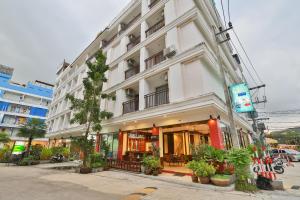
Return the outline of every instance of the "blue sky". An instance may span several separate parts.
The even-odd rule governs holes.
[[[53,83],[55,79],[55,73],[56,69],[64,59],[71,61],[93,40],[97,33],[103,29],[130,0],[80,0],[50,0],[46,1],[30,0],[23,1],[11,0],[0,0],[0,63],[15,68],[15,80],[24,82],[37,79]],[[299,54],[300,46],[299,38],[300,32],[300,15],[298,10],[300,6],[300,0],[254,0],[248,1],[230,0],[230,9],[232,22],[250,57],[256,69],[267,86],[266,93],[269,101],[266,107],[266,111],[293,109],[300,109],[300,58]],[[221,0],[215,0],[219,9]],[[227,13],[227,0],[223,0]],[[294,116],[290,121],[299,118]],[[250,86],[254,85],[250,79]],[[237,45],[232,34],[233,40]]]

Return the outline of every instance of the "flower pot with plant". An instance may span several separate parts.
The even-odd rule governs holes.
[[[212,183],[215,185],[223,187],[229,186],[232,182],[232,175],[221,174],[217,174],[215,175],[210,178]]]
[[[187,167],[192,170],[192,174],[191,179],[192,177],[192,182],[196,183],[200,182],[198,180],[198,176],[196,174],[197,166],[198,162],[194,160],[189,162],[188,161]]]
[[[196,174],[199,178],[201,183],[204,184],[208,184],[210,181],[210,177],[215,174],[215,170],[216,171],[213,165],[209,164],[204,161],[199,161],[197,165]]]

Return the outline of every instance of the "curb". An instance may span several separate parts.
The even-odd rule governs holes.
[[[234,184],[231,185],[227,187],[221,187],[207,184],[195,183],[191,182],[191,183],[180,181],[167,179],[159,176],[154,176],[141,174],[133,173],[128,172],[119,170],[111,169],[109,170],[111,171],[120,172],[143,178],[151,179],[153,180],[162,181],[168,183],[180,185],[188,187],[196,188],[201,189],[217,191],[229,191],[227,192],[235,191],[234,188]]]

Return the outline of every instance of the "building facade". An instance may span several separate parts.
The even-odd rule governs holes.
[[[51,103],[53,90],[53,85],[39,81],[35,81],[34,83],[22,84],[11,81],[14,69],[6,66],[0,65],[0,127],[2,131],[6,131],[10,136],[12,140],[16,141],[25,140],[25,138],[17,137],[18,129],[23,125],[31,118],[37,118],[45,121],[48,113],[48,107]],[[34,143],[40,142],[46,145],[49,140],[45,138],[42,138],[35,141]]]
[[[72,136],[81,135],[84,127],[69,124],[72,113],[65,98],[67,92],[79,97],[83,96],[82,78],[86,76],[86,60],[94,60],[93,56],[100,48],[106,55],[109,68],[107,74],[108,82],[103,85],[104,93],[116,95],[116,100],[101,100],[101,108],[114,113],[113,118],[102,122],[103,130],[97,135],[97,141],[106,140],[111,144],[111,156],[120,159],[133,159],[139,157],[146,152],[151,152],[155,146],[159,148],[161,159],[173,155],[191,155],[190,144],[209,144],[219,148],[231,148],[234,140],[240,145],[245,145],[249,143],[248,133],[252,128],[244,116],[234,112],[234,120],[238,134],[231,134],[228,127],[229,123],[222,79],[217,57],[217,46],[214,31],[218,26],[219,18],[214,9],[213,1],[209,0],[132,0],[106,29],[99,33],[93,42],[70,64],[64,63],[58,70],[54,98],[50,109],[48,137],[54,141],[59,140],[65,141]],[[225,43],[220,48],[220,55],[225,72],[227,85],[243,82],[242,69],[236,59],[230,46]]]

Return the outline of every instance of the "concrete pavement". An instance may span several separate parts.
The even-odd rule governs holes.
[[[87,200],[118,199],[138,199],[155,200],[161,199],[165,200],[172,199],[188,200],[195,199],[199,200],[204,199],[228,199],[232,200],[249,199],[287,199],[291,200],[296,199],[300,199],[300,195],[293,193],[280,191],[266,192],[260,192],[256,194],[249,194],[233,191],[216,191],[209,189],[199,188],[142,177],[126,173],[114,171],[107,171],[94,174],[83,175],[65,171],[45,169],[38,167],[10,167],[0,166],[0,200],[48,200],[52,199],[59,200],[70,199],[75,200],[83,199]],[[157,188],[148,193],[144,192],[149,188]]]

